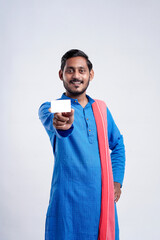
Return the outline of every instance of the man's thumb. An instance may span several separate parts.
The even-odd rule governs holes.
[[[68,117],[75,115],[74,114],[74,109],[71,109],[71,112],[68,112],[66,113]]]

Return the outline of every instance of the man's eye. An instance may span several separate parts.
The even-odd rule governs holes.
[[[80,69],[80,73],[84,73],[86,71],[84,69]]]
[[[73,71],[72,69],[69,69],[65,72],[70,73],[74,72]]]

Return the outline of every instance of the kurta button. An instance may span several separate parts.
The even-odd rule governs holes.
[[[89,118],[85,119],[88,120],[88,119]]]
[[[89,128],[89,133],[91,131]]]

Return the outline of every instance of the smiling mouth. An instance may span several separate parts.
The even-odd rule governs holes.
[[[79,86],[82,82],[83,84],[83,81],[77,80],[73,80],[71,81],[70,82],[70,83],[76,86]]]

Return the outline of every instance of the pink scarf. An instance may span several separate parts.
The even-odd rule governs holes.
[[[107,116],[106,105],[103,101],[99,100],[95,100],[95,101],[92,105],[92,107],[96,123],[98,136],[98,140],[100,156],[101,164],[101,179],[102,183],[101,200],[101,210],[99,226],[99,231],[98,240],[115,240],[115,222],[114,201],[114,191],[113,178],[111,161],[110,157],[108,140],[107,133]]]

